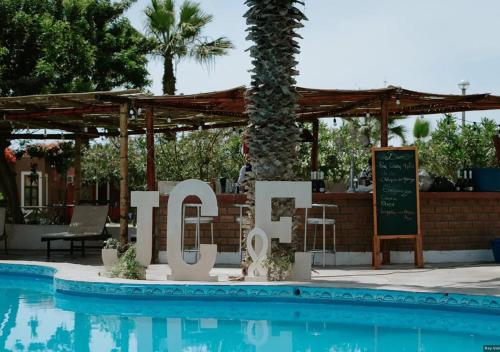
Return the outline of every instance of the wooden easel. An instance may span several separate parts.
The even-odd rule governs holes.
[[[372,264],[375,269],[379,269],[381,265],[381,260],[380,256],[381,252],[381,240],[407,239],[414,239],[414,260],[416,267],[423,268],[423,251],[421,230],[420,223],[419,185],[418,169],[419,165],[418,160],[418,150],[414,147],[383,147],[381,148],[372,148],[372,167],[373,189],[373,203],[374,225],[374,230],[372,252]],[[376,153],[380,151],[415,151],[415,168],[416,200],[416,223],[417,233],[407,234],[396,234],[386,235],[378,233],[378,225],[376,177]]]

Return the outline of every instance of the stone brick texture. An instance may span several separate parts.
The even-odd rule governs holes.
[[[500,193],[447,193],[421,192],[420,197],[421,230],[423,238],[424,250],[473,250],[490,248],[490,240],[500,236]],[[326,218],[336,219],[336,243],[338,252],[370,252],[372,248],[373,224],[372,195],[357,193],[331,193],[327,194],[313,194],[313,203],[337,204],[339,208],[326,208]],[[245,195],[227,195],[218,195],[219,216],[214,218],[214,240],[218,247],[218,252],[237,252],[239,248],[239,224],[236,220],[239,215],[239,209],[233,205],[245,203]],[[168,196],[161,196],[159,215],[155,218],[159,250],[166,250],[167,207]],[[389,241],[391,250],[409,251],[413,250],[413,240],[398,239]],[[185,244],[186,248],[194,245],[195,225],[185,225]],[[302,250],[304,237],[304,211],[300,208],[295,215],[299,217],[300,224],[298,231]],[[201,224],[201,243],[210,243],[210,225]],[[321,224],[316,227],[316,248],[323,248],[323,229]],[[314,226],[308,225],[307,250],[313,248]],[[333,241],[331,226],[326,226],[326,247],[331,249]],[[322,218],[322,208],[315,208],[308,210],[308,217]],[[187,208],[187,216],[196,216],[196,210]],[[184,203],[192,203],[198,200],[194,197],[188,197]]]

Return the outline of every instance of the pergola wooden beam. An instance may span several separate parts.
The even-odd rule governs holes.
[[[52,121],[36,120],[32,120],[27,122],[12,121],[14,128],[21,129],[56,129],[69,132],[85,134],[81,127],[76,126],[70,122],[66,123]],[[24,124],[21,127],[20,124]]]
[[[24,121],[32,119],[38,117],[46,117],[69,116],[81,116],[84,114],[107,113],[115,112],[116,113],[119,108],[118,106],[95,106],[97,107],[77,108],[51,109],[49,110],[45,109],[37,111],[25,112],[20,113],[14,112],[8,112],[4,111],[4,116],[6,120],[17,121]],[[0,104],[0,114],[2,109]]]
[[[381,112],[380,116],[381,130],[381,147],[387,147],[388,145],[388,110],[387,105],[388,105],[386,100],[382,100],[381,103]]]
[[[74,152],[74,204],[77,205],[80,203],[81,197],[81,155],[82,137],[78,135],[75,139]]]
[[[129,200],[128,177],[128,104],[121,104],[120,107],[120,241],[123,246],[128,242],[128,220]]]
[[[146,171],[147,185],[147,191],[156,191],[155,159],[154,136],[154,112],[152,107],[148,107],[146,110],[146,136],[147,158],[147,167]],[[156,224],[155,218],[156,212],[153,208],[152,221],[152,231],[153,235],[152,254],[152,258],[153,262],[156,262],[157,256],[157,247],[156,228],[155,224]]]
[[[318,169],[318,155],[319,133],[319,121],[320,120],[316,119],[312,121],[312,134],[313,138],[311,148],[311,170],[313,171],[317,171]]]
[[[111,92],[92,92],[86,93],[0,98],[0,128],[9,129],[8,121],[16,120],[50,129],[59,129],[81,134],[84,128],[93,125],[102,128],[119,128],[119,105],[125,103],[136,108],[155,108],[154,132],[171,132],[197,130],[201,125],[203,129],[235,127],[248,124],[248,108],[245,99],[246,90],[242,86],[229,90],[199,94],[172,96],[154,96],[141,94],[137,91]],[[399,87],[365,90],[340,90],[312,89],[297,87],[299,98],[298,121],[311,122],[324,117],[353,118],[364,116],[368,113],[373,116],[381,116],[381,100],[386,101],[387,116],[430,114],[476,110],[500,109],[500,97],[487,94],[461,95],[445,95],[411,91]],[[146,114],[140,114],[137,119],[128,121],[129,134],[146,134]],[[14,111],[24,106],[34,111]],[[114,132],[98,135],[115,136]]]
[[[155,181],[155,171],[154,158],[155,160],[154,151],[154,127],[153,108],[149,107],[146,111],[146,135],[147,157],[147,188],[150,192],[156,190]]]

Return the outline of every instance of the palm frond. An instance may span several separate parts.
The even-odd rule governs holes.
[[[188,1],[182,3],[180,10],[179,22],[177,26],[178,32],[181,33],[182,39],[187,41],[191,41],[195,39],[200,36],[202,31],[205,26],[213,20],[213,16],[202,11],[199,3]]]
[[[228,50],[234,47],[230,41],[224,37],[220,37],[212,41],[203,41],[194,46],[193,47],[189,55],[196,60],[201,63],[209,63],[213,61],[217,56],[221,56],[226,55]]]
[[[397,137],[401,139],[403,145],[406,145],[407,143],[406,136],[407,132],[407,128],[406,127],[402,125],[398,125],[398,126],[389,127],[389,134],[390,138],[395,137]]]
[[[175,26],[176,17],[175,10],[175,0],[151,0],[151,6],[146,7],[145,13],[148,18],[148,22],[147,27],[149,31],[155,34],[167,34],[165,37],[172,33]]]
[[[191,57],[201,63],[209,64],[218,56],[225,55],[229,49],[233,47],[230,41],[223,37],[214,40],[205,38],[202,33],[205,26],[213,20],[213,16],[204,12],[201,8],[199,3],[189,0],[184,0],[179,8],[179,13],[176,14],[175,0],[151,0],[151,5],[146,8],[145,12],[148,18],[147,29],[150,34],[150,38],[154,41],[155,45],[152,53],[164,59],[163,89],[165,94],[174,94],[175,90],[175,74],[172,69],[173,63],[177,63],[186,57]]]

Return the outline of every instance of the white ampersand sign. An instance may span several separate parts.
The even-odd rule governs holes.
[[[250,320],[247,324],[246,332],[246,336],[249,343],[255,346],[262,346],[268,341],[269,337],[269,331],[268,322],[265,320],[261,320],[257,321],[255,320]]]
[[[264,264],[264,263],[267,258],[268,245],[269,243],[268,238],[266,234],[262,229],[258,228],[253,228],[249,233],[246,240],[247,248],[248,253],[252,261],[248,269],[248,276],[249,280],[262,279],[267,279],[267,269]],[[262,244],[258,254],[255,251],[253,240],[255,238],[257,244],[257,239],[261,240],[258,243]]]

